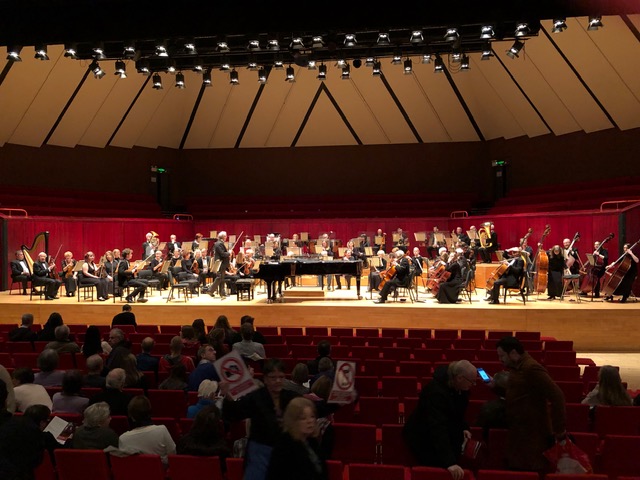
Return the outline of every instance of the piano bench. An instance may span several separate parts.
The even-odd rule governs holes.
[[[239,279],[235,282],[236,288],[237,301],[244,300],[252,300],[254,297],[254,279]]]

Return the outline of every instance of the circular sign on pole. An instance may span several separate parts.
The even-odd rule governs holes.
[[[341,364],[336,373],[336,383],[337,387],[341,390],[349,390],[353,388],[354,382],[354,372],[352,367],[350,363],[344,362],[346,363]]]
[[[237,358],[231,357],[224,360],[221,365],[220,369],[223,376],[225,380],[232,384],[240,381],[243,377],[243,367],[239,364]]]

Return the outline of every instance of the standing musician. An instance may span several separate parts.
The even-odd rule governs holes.
[[[600,294],[601,280],[605,273],[605,268],[608,262],[608,250],[604,246],[600,248],[601,244],[597,240],[594,244],[594,250],[593,254],[596,261],[596,266],[595,264],[592,270],[597,279],[595,283],[593,293],[595,298],[599,298]]]
[[[628,298],[632,292],[632,288],[637,276],[639,259],[631,249],[631,244],[626,242],[623,246],[623,255],[615,262],[606,267],[608,270],[621,263],[627,255],[631,257],[631,262],[627,271],[616,289],[611,296],[604,299],[612,302],[613,298],[613,295],[621,295],[620,303],[626,303]]]
[[[11,277],[14,282],[18,282],[22,283],[22,294],[27,296],[27,288],[28,282],[32,277],[27,263],[24,257],[24,252],[21,250],[16,250],[15,253],[15,260],[10,261],[11,267]]]
[[[498,238],[493,222],[490,225],[490,235],[487,242],[491,245],[487,247],[480,247],[478,250],[482,259],[482,263],[492,263],[491,255],[498,249]]]
[[[168,288],[169,281],[168,280],[168,276],[166,273],[162,273],[163,265],[164,265],[163,254],[161,251],[156,251],[154,257],[150,262],[149,267],[152,272],[152,277],[158,279],[160,283],[160,288],[164,290]]]
[[[153,233],[149,232],[146,235],[146,240],[142,245],[143,259],[145,259],[149,257],[154,254],[155,250],[155,248],[152,242],[153,237]]]
[[[398,249],[395,253],[395,257],[392,261],[392,265],[395,266],[395,277],[387,281],[384,285],[380,293],[379,299],[375,303],[381,304],[385,303],[391,289],[392,288],[400,286],[404,286],[408,278],[410,279],[410,262],[401,249]]]
[[[575,246],[571,246],[571,239],[565,238],[563,241],[563,247],[565,259],[568,263],[569,257],[573,257],[573,261],[569,270],[572,275],[578,274],[580,270],[580,259],[578,250]],[[569,251],[569,246],[571,248]]]
[[[439,241],[436,234],[440,234],[438,226],[434,226],[433,231],[429,238],[429,244],[427,247],[427,254],[429,258],[434,258],[437,254],[440,248],[446,246],[445,241]]]
[[[380,273],[385,270],[386,270],[387,266],[386,254],[384,250],[381,249],[376,252],[380,262],[380,266],[375,267],[371,267],[368,279],[368,287],[367,292],[378,291],[381,280]]]
[[[520,288],[521,279],[524,272],[524,261],[521,257],[519,247],[514,247],[506,250],[511,259],[507,261],[503,261],[503,263],[507,263],[508,268],[504,274],[500,278],[495,281],[491,294],[490,304],[499,304],[500,287],[503,286],[506,288]]]
[[[132,303],[135,301],[135,297],[139,295],[138,302],[143,303],[147,302],[147,298],[144,298],[147,286],[148,285],[146,281],[135,277],[138,268],[134,267],[130,268],[130,263],[133,253],[133,251],[129,248],[125,248],[122,252],[123,257],[118,266],[117,277],[120,288],[129,287],[134,287],[134,290],[126,298],[127,303]]]
[[[563,249],[561,249],[559,245],[555,245],[552,249],[547,252],[548,258],[548,279],[547,288],[548,296],[547,300],[553,300],[557,297],[561,298],[563,287],[562,279],[565,268],[565,258],[563,254]],[[542,244],[539,244],[541,249]]]
[[[197,233],[193,242],[192,243],[192,249],[190,250],[194,251],[197,249],[199,249],[200,241],[202,240],[203,236],[203,234],[199,233]],[[221,235],[218,235],[218,239],[220,236]]]
[[[229,269],[231,253],[227,249],[225,242],[227,239],[227,235],[226,231],[220,231],[217,238],[218,239],[214,246],[214,262],[221,261],[220,266],[216,274],[216,278],[207,291],[211,297],[214,297],[216,290],[219,290],[219,294],[222,300],[226,298],[225,285],[225,279],[226,271]]]
[[[104,265],[96,266],[95,261],[95,256],[93,252],[90,251],[85,254],[84,259],[85,260],[82,266],[82,277],[81,282],[85,284],[90,284],[95,285],[98,298],[99,301],[105,301],[108,297],[108,279],[100,277],[100,272],[98,269],[104,270]]]
[[[72,252],[68,251],[64,253],[61,267],[62,269],[59,274],[62,281],[65,286],[66,294],[67,297],[73,297],[75,294],[77,283],[77,272],[73,272],[77,262],[73,257]]]
[[[53,300],[57,298],[57,294],[62,282],[52,277],[56,267],[54,262],[47,262],[47,254],[41,251],[38,255],[38,261],[33,264],[32,284],[35,286],[44,285],[46,288],[45,300]]]
[[[169,255],[173,255],[173,253],[175,249],[180,249],[181,247],[181,243],[176,241],[176,237],[175,233],[170,235],[170,240],[167,244]]]

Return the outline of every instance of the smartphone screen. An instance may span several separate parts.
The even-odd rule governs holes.
[[[490,377],[483,368],[477,368],[478,374],[485,383],[489,383],[491,379]]]

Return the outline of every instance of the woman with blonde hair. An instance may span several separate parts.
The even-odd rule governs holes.
[[[606,365],[601,367],[598,373],[599,381],[595,388],[583,399],[581,403],[593,406],[601,405],[616,406],[629,406],[633,405],[631,397],[622,383],[620,375],[617,367]]]
[[[317,439],[316,409],[313,403],[308,398],[299,397],[290,401],[284,413],[283,420],[283,433],[280,439],[273,449],[267,473],[267,480],[326,480],[328,476],[325,460],[321,456]]]

